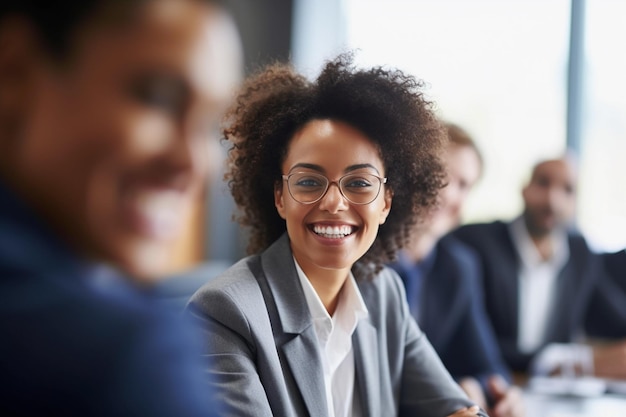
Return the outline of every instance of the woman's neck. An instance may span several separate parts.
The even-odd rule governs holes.
[[[309,267],[309,270],[302,269],[331,317],[333,315],[337,307],[341,290],[343,286],[350,274],[350,270],[342,269],[321,269],[317,268],[312,270]]]

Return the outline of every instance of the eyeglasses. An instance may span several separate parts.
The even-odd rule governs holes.
[[[307,172],[295,172],[288,175],[283,175],[282,178],[287,181],[288,190],[293,199],[302,204],[312,204],[323,198],[332,183],[337,184],[341,194],[346,199],[353,204],[362,205],[368,204],[374,201],[377,197],[381,189],[381,185],[387,183],[387,178],[383,178],[369,173],[351,173],[343,176],[337,181],[331,181],[322,174]]]

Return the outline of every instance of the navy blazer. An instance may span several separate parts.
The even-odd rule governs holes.
[[[588,336],[593,338],[608,339],[619,339],[626,338],[626,250],[622,250],[617,252],[602,254],[601,256],[606,273],[601,279],[596,290],[593,295],[588,313],[586,319],[585,328]]]
[[[421,328],[427,336],[446,367],[455,378],[470,376],[477,378],[484,387],[488,376],[498,374],[510,380],[509,372],[503,360],[492,328],[484,308],[481,281],[481,269],[477,258],[470,248],[448,235],[440,240],[428,258],[431,263],[422,278],[423,282],[418,300],[409,300],[409,305],[416,304],[419,312],[416,318]],[[402,261],[389,265],[398,272],[406,286],[411,277],[409,268],[415,266]]]
[[[111,271],[82,261],[53,236],[22,203],[0,184],[0,416],[187,416],[202,417],[218,415],[203,382],[192,333],[184,331],[179,317],[159,310],[150,299],[116,278]]]
[[[518,280],[521,261],[510,234],[508,223],[497,221],[492,223],[465,225],[453,232],[454,236],[470,246],[478,253],[483,269],[483,283],[486,308],[505,360],[512,369],[518,371],[526,371],[535,353],[523,353],[518,348],[518,315],[519,307]],[[550,343],[568,343],[573,341],[582,330],[588,306],[598,278],[603,273],[598,256],[592,253],[583,237],[573,232],[568,232],[569,258],[561,270],[557,279],[557,298],[554,304],[544,343],[540,348]]]
[[[206,355],[213,359],[207,373],[213,376],[214,385],[228,405],[227,415],[258,417],[323,417],[328,415],[321,356],[313,323],[294,263],[288,238],[285,234],[264,252],[241,260],[219,277],[208,282],[192,298],[186,310],[206,332]],[[443,366],[426,338],[409,314],[402,284],[392,269],[385,268],[371,280],[359,280],[358,286],[369,313],[368,317],[359,321],[352,338],[355,364],[355,397],[359,399],[364,417],[422,416],[443,417],[471,404]]]

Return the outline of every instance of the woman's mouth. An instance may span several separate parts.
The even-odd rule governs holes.
[[[332,239],[338,239],[343,238],[352,234],[357,228],[352,226],[346,225],[338,226],[334,226],[326,225],[328,226],[318,225],[313,225],[312,229],[314,233],[322,237]]]
[[[167,240],[171,239],[177,235],[182,226],[187,204],[187,201],[182,193],[159,190],[139,190],[126,199],[126,212],[128,224],[134,231],[152,239]]]

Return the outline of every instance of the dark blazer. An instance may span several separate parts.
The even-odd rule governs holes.
[[[626,338],[626,249],[613,253],[607,253],[601,255],[605,272],[594,292],[586,319],[585,327],[588,337],[604,339],[619,339]]]
[[[218,412],[207,395],[197,355],[192,334],[183,330],[180,317],[159,312],[150,299],[129,286],[110,271],[79,259],[48,231],[24,205],[0,184],[0,416],[216,416]]]
[[[483,269],[483,283],[486,308],[505,360],[512,369],[519,371],[526,371],[535,352],[529,354],[520,352],[517,347],[518,335],[518,272],[521,262],[509,231],[509,224],[499,221],[486,224],[475,224],[464,226],[453,232],[454,236],[470,246],[478,253]],[[557,294],[547,331],[545,343],[567,343],[572,341],[582,329],[586,312],[598,278],[602,274],[599,258],[590,251],[584,238],[578,234],[570,231],[568,238],[570,256],[557,278]]]
[[[207,283],[192,298],[186,312],[197,319],[207,335],[206,353],[214,361],[208,372],[216,378],[215,386],[230,408],[227,415],[265,417],[322,417],[327,416],[326,398],[321,359],[313,324],[295,266],[286,233],[264,252],[241,260],[221,276]],[[359,321],[353,336],[356,381],[355,392],[360,400],[364,416],[379,417],[403,416],[442,417],[471,404],[444,368],[428,341],[409,314],[402,285],[396,274],[389,269],[384,269],[371,281],[358,282],[359,288],[369,312],[369,318]]]
[[[481,279],[482,272],[477,258],[473,251],[453,237],[448,236],[440,239],[430,256],[430,267],[426,270],[418,300],[409,300],[409,305],[416,304],[419,310],[418,319],[419,326],[427,336],[449,372],[456,378],[472,376],[485,384],[488,376],[497,373],[510,380],[509,372],[501,356],[497,342],[484,308]],[[411,267],[404,261],[389,265],[398,272],[405,285],[411,277],[407,267]]]

